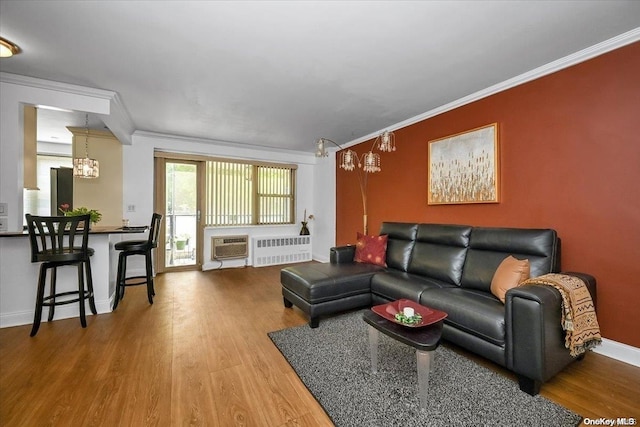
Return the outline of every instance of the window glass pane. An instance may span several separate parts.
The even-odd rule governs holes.
[[[291,211],[293,197],[291,181],[292,169],[258,166],[259,180],[258,198],[259,202],[259,224],[279,224],[292,223]]]
[[[258,165],[247,163],[216,161],[208,161],[206,169],[206,211],[205,216],[207,225],[243,225],[266,224],[282,224],[293,223],[292,215],[294,203],[293,187],[295,168]]]
[[[252,173],[251,165],[218,161],[209,161],[206,168],[206,205],[207,209],[206,216],[207,225],[245,225],[253,223],[253,198],[252,193],[253,189],[251,177]]]
[[[166,215],[165,220],[166,228],[165,242],[167,243],[164,260],[166,267],[196,265],[197,229],[197,168],[196,164],[167,161],[165,168],[165,175],[166,191],[165,198],[166,204],[165,209]]]

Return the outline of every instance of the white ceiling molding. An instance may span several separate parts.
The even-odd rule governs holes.
[[[122,144],[131,144],[131,136],[136,129],[128,112],[124,106],[119,96],[116,92],[112,91],[47,80],[3,72],[0,72],[0,81],[6,83],[63,93],[105,100],[109,101],[109,111],[107,115],[100,111],[85,111],[85,112],[98,114],[111,131]]]
[[[278,155],[272,159],[284,158],[288,161],[305,164],[315,164],[318,160],[313,153],[281,148],[269,147],[193,137],[159,133],[146,131],[135,131],[131,137],[137,141],[144,140],[153,144],[154,148],[162,151],[183,154],[203,155],[214,156],[222,156],[229,158],[256,160],[265,159],[265,153],[274,154]]]
[[[136,130],[133,121],[120,96],[117,92],[113,92],[113,95],[110,99],[110,114],[101,116],[104,123],[122,144],[131,145],[132,143],[132,135]]]
[[[534,80],[580,63],[633,43],[640,40],[640,26],[627,32],[557,60],[515,77],[426,112],[359,138],[340,145],[345,148],[368,141],[376,137],[384,131],[394,131],[411,125],[495,94]],[[338,151],[337,147],[326,148],[330,151]]]
[[[21,75],[4,72],[0,72],[0,81],[13,84],[67,93],[105,99],[109,99],[114,96],[115,92],[111,91],[70,84],[42,79]]]

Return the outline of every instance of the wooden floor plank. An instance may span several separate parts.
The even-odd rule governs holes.
[[[331,421],[268,337],[268,332],[304,324],[309,320],[297,308],[287,309],[283,307],[279,276],[281,266],[258,268],[242,268],[201,272],[179,272],[160,275],[156,278],[156,297],[153,305],[149,305],[144,287],[129,287],[116,312],[88,317],[87,329],[81,328],[78,319],[66,319],[42,324],[37,337],[29,338],[30,325],[0,329],[0,426],[7,426],[242,426],[332,426]],[[583,361],[572,364],[542,387],[542,395],[586,417],[595,418],[640,417],[637,396],[640,389],[640,369],[598,354],[589,354]],[[514,375],[490,362],[461,350],[453,349],[514,380]]]

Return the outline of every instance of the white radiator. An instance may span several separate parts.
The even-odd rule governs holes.
[[[285,264],[308,261],[312,260],[312,253],[311,236],[279,236],[257,237],[252,238],[253,267],[259,267],[274,265]]]

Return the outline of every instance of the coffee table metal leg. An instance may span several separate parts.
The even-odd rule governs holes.
[[[420,408],[425,409],[427,405],[429,379],[429,375],[433,365],[434,352],[430,351],[424,351],[416,350],[417,364],[418,383],[420,403]]]
[[[371,363],[372,373],[376,373],[377,371],[378,351],[378,347],[379,331],[375,328],[369,325],[369,340],[371,359]]]

